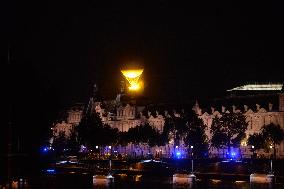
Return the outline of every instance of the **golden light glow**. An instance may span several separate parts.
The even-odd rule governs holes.
[[[144,69],[133,69],[129,70],[121,70],[122,73],[128,82],[129,82],[130,86],[129,87],[128,86],[129,90],[134,91],[138,91],[141,87],[141,83],[139,81],[141,74],[142,76],[143,70]]]
[[[133,91],[138,90],[140,89],[140,85],[139,84],[136,84],[129,86],[129,90],[135,90]]]
[[[247,141],[243,140],[242,142],[241,140],[241,146],[247,146]]]

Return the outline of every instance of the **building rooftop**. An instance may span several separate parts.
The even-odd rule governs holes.
[[[283,86],[283,83],[271,83],[267,84],[249,84],[237,87],[236,87],[232,89],[226,90],[229,91],[281,91]]]

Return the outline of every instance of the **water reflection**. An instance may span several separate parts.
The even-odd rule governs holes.
[[[121,189],[119,188],[128,189],[136,188],[141,189],[159,188],[168,189],[178,189],[182,188],[187,189],[227,189],[284,189],[284,184],[278,183],[274,185],[264,184],[250,184],[249,181],[243,180],[234,180],[230,181],[218,179],[197,179],[196,182],[190,183],[186,185],[179,185],[173,183],[172,177],[155,177],[151,176],[149,177],[142,175],[128,175],[126,174],[114,175],[114,182],[96,185],[91,184],[92,179],[91,175],[84,174],[78,175],[76,172],[75,174],[61,175],[51,175],[37,178],[36,182],[25,179],[21,179],[15,180],[10,182],[10,185],[0,185],[0,189],[7,188],[24,189],[37,188],[48,189],[65,188],[69,189],[73,188],[92,189]]]
[[[8,188],[17,189],[28,189],[29,187],[27,179],[22,178],[18,178],[20,179],[13,180],[2,185],[0,185],[0,189]]]

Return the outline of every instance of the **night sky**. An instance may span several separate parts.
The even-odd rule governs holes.
[[[221,4],[189,5],[172,5],[160,0],[156,3],[140,4],[121,4],[103,5],[95,3],[89,4],[48,4],[30,3],[25,1],[21,4],[12,4],[4,11],[5,19],[3,27],[7,30],[6,47],[6,53],[9,46],[12,67],[11,76],[14,82],[8,85],[18,93],[35,96],[39,93],[44,93],[41,100],[50,101],[56,99],[60,108],[78,102],[85,102],[91,93],[93,84],[98,83],[102,95],[107,99],[114,98],[118,91],[119,83],[121,79],[120,68],[132,62],[137,62],[144,66],[145,96],[157,101],[184,101],[204,97],[213,97],[222,95],[225,90],[247,82],[257,82],[284,81],[283,70],[279,67],[283,62],[283,22],[284,14],[280,4],[252,5]],[[15,90],[15,83],[19,86]]]
[[[136,62],[144,66],[144,76],[145,85],[144,96],[155,102],[172,102],[181,103],[202,98],[210,98],[222,96],[225,90],[247,82],[261,82],[284,81],[283,69],[279,66],[284,63],[283,52],[283,23],[284,17],[283,6],[279,4],[268,2],[264,5],[255,4],[251,5],[223,4],[169,4],[164,1],[160,0],[151,3],[137,4],[119,1],[115,4],[99,4],[94,2],[89,4],[67,2],[63,4],[57,2],[52,4],[48,1],[22,1],[20,5],[8,0],[9,6],[0,6],[2,39],[1,44],[1,62],[4,66],[0,68],[1,83],[1,104],[3,120],[0,129],[0,154],[8,152],[8,140],[13,142],[12,151],[29,153],[33,164],[40,159],[38,155],[42,146],[46,144],[51,126],[58,117],[58,112],[67,107],[77,102],[86,103],[92,91],[92,87],[95,82],[99,85],[101,95],[106,99],[113,99],[117,95],[121,78],[120,69],[132,62]]]

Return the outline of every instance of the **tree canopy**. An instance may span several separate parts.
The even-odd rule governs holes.
[[[185,144],[188,146],[193,146],[193,152],[196,157],[204,157],[208,155],[208,139],[206,133],[205,135],[205,130],[207,126],[202,122],[204,121],[196,116],[198,115],[194,115],[188,120],[187,125],[186,136],[184,140]]]
[[[219,145],[223,146],[225,144],[227,147],[229,154],[231,150],[231,147],[239,147],[242,139],[244,139],[246,135],[245,134],[248,124],[246,121],[246,117],[241,113],[224,113],[219,117],[215,117],[212,124],[211,128],[212,138],[211,142],[213,146],[217,147]]]
[[[92,149],[97,145],[101,146],[117,144],[118,140],[118,129],[114,128],[112,128],[108,125],[104,125],[101,120],[100,116],[96,113],[91,113],[93,114],[89,114],[82,118],[81,122],[80,123],[77,127],[78,136],[79,140],[80,143],[85,145],[86,146],[90,149]]]
[[[284,138],[284,130],[277,124],[271,123],[267,125],[265,125],[262,127],[262,131],[263,139],[270,145],[272,144],[274,155],[274,159],[276,156],[276,145],[279,145],[282,140],[283,142]]]

